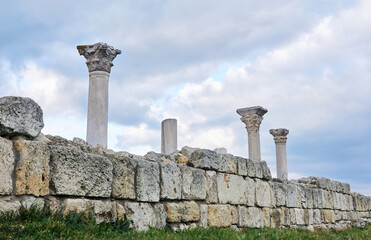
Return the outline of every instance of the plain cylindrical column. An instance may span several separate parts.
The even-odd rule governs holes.
[[[86,141],[94,147],[100,145],[105,148],[107,147],[108,112],[108,85],[111,67],[113,66],[112,60],[122,51],[109,46],[105,43],[97,43],[92,45],[81,45],[77,47],[79,54],[85,57],[89,72],[89,85],[88,106],[87,129],[87,136]]]
[[[166,119],[162,121],[161,126],[161,153],[163,154],[168,155],[177,151],[177,120],[175,119]]]
[[[248,134],[248,148],[249,158],[253,160],[261,160],[260,140],[260,136],[259,131],[261,123],[263,119],[263,116],[268,110],[264,108],[259,106],[254,106],[256,107],[252,107],[237,109],[237,113],[241,116],[241,121],[245,123]]]
[[[274,139],[276,147],[276,158],[277,178],[286,181],[288,180],[287,161],[286,147],[287,137],[289,130],[282,128],[278,128],[280,129],[270,129],[270,133],[274,136]]]

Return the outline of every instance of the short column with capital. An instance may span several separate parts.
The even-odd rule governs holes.
[[[263,119],[263,116],[268,110],[260,106],[254,106],[256,107],[252,107],[237,109],[237,113],[241,116],[241,121],[245,123],[248,134],[248,146],[249,158],[253,160],[261,160],[260,139],[259,128],[260,130],[260,125]]]
[[[86,62],[89,72],[89,85],[88,106],[87,129],[87,136],[86,141],[94,147],[98,145],[98,144],[105,148],[107,147],[108,112],[108,84],[111,68],[113,65],[112,61],[121,51],[105,44],[100,42],[92,45],[83,45],[77,46],[78,52],[86,58]]]
[[[277,178],[282,180],[287,182],[288,178],[287,163],[286,148],[287,136],[289,132],[289,130],[282,128],[278,128],[280,129],[270,129],[269,131],[274,137],[274,139],[276,147],[276,162],[277,174]]]

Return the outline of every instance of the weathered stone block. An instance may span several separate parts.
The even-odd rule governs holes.
[[[208,205],[204,204],[200,204],[200,221],[199,226],[205,228],[209,227],[208,226]]]
[[[135,173],[138,165],[138,161],[122,154],[117,154],[109,157],[113,165],[113,169],[112,192],[112,197],[119,199],[136,199],[135,184]]]
[[[270,170],[266,162],[264,161],[260,161],[262,172],[262,177],[263,179],[268,181],[272,180],[272,178]]]
[[[14,143],[14,147],[16,151],[19,158],[16,164],[16,174],[15,191],[17,195],[31,194],[35,196],[44,196],[49,194],[49,165],[50,153],[47,144],[38,141],[16,140]]]
[[[286,199],[287,185],[279,182],[272,182],[272,191],[273,189],[276,205],[277,207],[282,206],[286,206]]]
[[[181,172],[177,165],[176,164],[164,163],[160,163],[161,181],[161,199],[180,199],[181,197]]]
[[[342,207],[341,203],[342,204],[340,197],[341,194],[340,194],[336,192],[332,192],[333,196],[334,204],[334,209],[340,210]]]
[[[255,206],[255,199],[256,185],[254,180],[250,178],[246,177],[245,180],[247,185],[246,192],[247,203],[245,204],[248,206]]]
[[[238,175],[245,176],[247,176],[247,159],[240,157],[236,157],[238,169]]]
[[[179,222],[187,222],[198,221],[200,218],[200,209],[196,202],[192,201],[187,201],[183,202],[170,202],[166,204],[167,214],[167,222],[172,222],[170,223]]]
[[[237,160],[233,155],[225,153],[226,154],[217,154],[219,167],[219,172],[223,172],[235,174],[237,173]]]
[[[297,196],[296,185],[292,184],[287,184],[287,192],[286,199],[287,207],[291,208],[296,207],[301,207],[297,202]]]
[[[323,218],[325,223],[333,223],[335,222],[335,218],[334,211],[332,210],[323,210]]]
[[[312,225],[313,223],[313,214],[314,214],[312,209],[305,209],[304,212],[304,219],[305,225]]]
[[[305,193],[304,186],[299,184],[300,185],[296,185],[296,197],[297,205],[300,209],[301,207],[303,208],[307,208],[307,201]]]
[[[292,208],[288,211],[290,211],[290,224],[293,225],[303,225],[305,224],[304,217],[304,209],[294,208]]]
[[[93,212],[97,223],[114,221],[117,220],[117,214],[116,207],[116,203],[108,200],[103,201],[99,200],[95,200],[91,201],[91,203],[93,206]]]
[[[13,190],[12,179],[12,173],[13,175],[15,161],[13,152],[12,147],[12,141],[5,139],[0,137],[0,180],[1,178],[0,185],[0,195],[9,195],[11,194]]]
[[[314,203],[313,196],[313,192],[312,188],[305,187],[304,189],[306,202],[306,207],[309,208],[313,208]]]
[[[211,170],[217,170],[219,169],[218,158],[217,153],[213,151],[204,149],[197,149],[192,153],[190,159],[189,157],[188,165],[189,165],[193,167],[206,169]]]
[[[271,214],[272,210],[271,208],[264,208],[262,209],[264,218],[263,219],[264,223],[264,227],[270,227],[271,225],[271,221],[270,223],[271,218]]]
[[[91,200],[85,199],[65,199],[62,203],[62,207],[63,211],[61,212],[65,215],[66,215],[70,212],[82,213],[85,212],[93,212],[93,204]]]
[[[201,169],[193,168],[185,166],[181,166],[180,168],[182,173],[182,199],[193,200],[204,200],[206,197],[206,186],[207,186],[206,182],[205,171]]]
[[[271,217],[270,221],[271,225],[269,226],[272,227],[277,228],[283,226],[283,220],[284,216],[283,215],[283,210],[282,212],[281,208],[274,208],[271,210],[270,219]]]
[[[262,207],[271,207],[272,203],[271,197],[272,195],[270,184],[268,182],[257,179],[255,179],[255,183],[256,191],[255,189],[256,199],[256,205]]]
[[[247,202],[246,194],[247,184],[244,180],[242,176],[233,175],[229,174],[221,173],[217,173],[218,198],[220,203],[242,204],[246,204]]]
[[[239,220],[238,212],[238,208],[237,206],[229,205],[230,207],[232,218],[232,225],[234,225],[238,224]]]
[[[205,172],[207,185],[206,190],[206,202],[209,203],[216,203],[218,202],[217,177],[216,172],[212,171],[207,171]]]
[[[317,209],[314,209],[313,212],[313,224],[319,224],[323,221],[322,220],[321,210]]]
[[[131,221],[131,225],[130,226],[136,230],[141,231],[145,231],[149,229],[151,227],[156,227],[156,224],[157,225],[155,212],[151,204],[147,203],[129,202],[125,202],[124,206],[125,208],[126,214],[127,212],[126,218]]]
[[[367,211],[368,205],[366,196],[360,195],[361,194],[352,193],[353,201],[354,209],[357,211]]]
[[[153,207],[155,218],[155,227],[158,228],[164,228],[166,227],[166,223],[167,213],[165,207],[165,205],[160,203],[157,203],[153,205]]]
[[[257,178],[262,178],[263,176],[263,171],[261,163],[261,161],[257,161],[249,159],[248,158],[246,162],[247,168],[247,176]]]
[[[111,161],[102,156],[93,154],[86,153],[67,147],[54,146],[49,150],[51,151],[50,166],[50,187],[53,194],[60,195],[90,196],[95,197],[109,197],[111,196],[113,168]]]
[[[139,160],[138,165],[136,179],[136,193],[138,201],[153,202],[158,202],[160,199],[160,174],[159,167],[158,163],[141,160]]]
[[[21,203],[20,202],[16,200],[11,198],[12,199],[1,199],[0,202],[0,213],[16,212],[20,209],[21,205]]]
[[[249,227],[260,228],[264,227],[264,216],[263,212],[260,208],[252,207],[248,207],[238,206],[239,212],[239,226],[242,227]]]
[[[232,216],[231,209],[229,205],[223,205],[217,204],[219,205],[209,205],[208,208],[208,226],[211,227],[228,227],[232,225]]]
[[[333,196],[331,191],[324,190],[323,192],[324,194],[325,203],[324,208],[329,209],[333,209],[334,207],[334,203]]]
[[[39,208],[39,209],[43,209],[45,205],[45,199],[41,197],[39,198],[37,198],[33,196],[23,196],[21,201],[21,205],[29,209],[31,206],[35,206]]]

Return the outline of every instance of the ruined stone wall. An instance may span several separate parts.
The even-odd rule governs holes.
[[[172,155],[162,155],[151,152],[144,156],[139,156],[124,152],[116,152],[100,148],[93,148],[81,139],[70,141],[59,137],[39,135],[38,139],[31,141],[22,139],[14,140],[0,138],[0,211],[16,211],[22,204],[26,206],[36,204],[66,213],[70,211],[93,211],[98,221],[122,219],[129,219],[136,230],[145,230],[151,227],[162,228],[168,225],[174,229],[182,229],[196,227],[232,227],[236,228],[247,227],[295,227],[312,229],[319,228],[342,228],[361,225],[371,221],[371,197],[350,192],[350,185],[324,178],[311,177],[283,183],[272,180],[270,171],[265,161],[254,161],[229,154],[221,154],[208,150],[185,147]]]

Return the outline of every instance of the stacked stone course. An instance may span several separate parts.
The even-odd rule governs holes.
[[[288,182],[272,179],[270,171],[265,161],[252,160],[225,153],[219,153],[209,150],[186,147],[170,155],[166,155],[150,152],[143,157],[125,152],[116,152],[99,147],[92,147],[83,140],[76,138],[72,141],[50,135],[33,140],[0,138],[0,212],[17,211],[22,204],[28,206],[35,204],[65,213],[72,211],[80,212],[87,211],[93,212],[98,221],[109,221],[119,219],[131,220],[132,227],[138,230],[145,230],[150,227],[163,228],[168,226],[178,230],[196,227],[231,227],[235,228],[250,227],[258,228],[265,227],[321,229],[331,228],[342,229],[353,226],[359,226],[371,221],[371,197],[350,192],[350,185],[324,178],[310,177]]]

